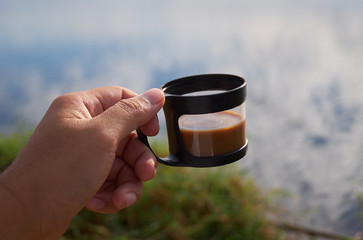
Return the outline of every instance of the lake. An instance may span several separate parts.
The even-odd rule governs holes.
[[[0,1],[0,132],[9,132],[26,123],[32,126],[39,121],[54,98],[64,93],[108,85],[121,85],[139,93],[173,79],[190,75],[206,73],[229,73],[244,77],[248,83],[247,112],[247,132],[249,140],[249,153],[239,164],[249,170],[251,176],[265,189],[283,188],[289,190],[292,195],[286,205],[296,217],[295,221],[327,230],[351,234],[363,229],[363,222],[360,218],[358,196],[363,194],[363,90],[363,2],[330,0],[314,1],[261,0],[191,1],[94,1],[34,1],[30,3],[24,0]]]

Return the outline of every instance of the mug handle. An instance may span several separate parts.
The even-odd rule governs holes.
[[[156,157],[157,161],[163,164],[171,166],[182,167],[188,166],[187,164],[181,161],[180,160],[179,158],[173,155],[169,154],[169,156],[164,158],[158,157],[154,152],[151,147],[149,143],[148,138],[140,129],[141,128],[137,128],[136,131],[139,138],[150,150],[154,155]]]

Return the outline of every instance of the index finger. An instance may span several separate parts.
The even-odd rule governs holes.
[[[139,179],[143,181],[147,181],[152,179],[155,175],[156,171],[156,159],[154,155],[148,147],[143,143],[139,139],[136,133],[132,133],[129,141],[123,153],[122,158],[127,164],[129,166],[133,169]]]

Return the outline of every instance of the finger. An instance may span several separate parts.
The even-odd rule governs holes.
[[[137,94],[128,89],[120,87],[115,86],[113,87],[105,87],[97,88],[82,92],[82,95],[84,104],[90,113],[92,117],[94,117],[100,114],[104,111],[118,102],[118,101],[132,97],[137,96]]]
[[[154,118],[163,105],[165,100],[164,95],[159,89],[152,89],[141,95],[139,95],[131,98],[123,99],[107,109],[106,111],[94,118],[95,121],[99,121],[108,131],[115,134],[120,141],[122,139],[135,129],[149,122],[153,118]]]
[[[148,122],[147,123],[140,127],[140,129],[145,135],[150,136],[154,136],[158,134],[159,130],[159,121],[157,115],[156,115]]]
[[[115,206],[113,200],[113,192],[101,192],[99,193],[98,193],[90,200],[86,206],[87,209],[98,213],[108,214],[112,214],[117,213],[120,209]]]
[[[159,131],[159,121],[156,115],[151,120],[142,126],[140,128],[143,133],[148,136],[156,136]],[[117,147],[116,154],[118,156],[122,156],[127,143],[129,142],[129,139],[136,135],[133,131],[132,133],[130,133],[128,137],[126,137],[121,141]]]
[[[140,156],[135,165],[135,172],[139,179],[143,181],[148,181],[154,178],[156,174],[156,170],[157,162],[153,153],[149,152],[146,152]]]
[[[113,196],[113,203],[116,207],[118,209],[122,209],[130,206],[137,202],[141,197],[144,189],[143,182],[139,181],[135,181],[133,182],[129,182],[125,184],[122,185],[114,191]]]
[[[117,157],[116,157],[114,161],[113,165],[110,171],[108,176],[107,177],[106,181],[116,182],[117,178],[118,175],[121,170],[125,165],[126,163],[121,158]]]
[[[142,143],[139,139],[136,134],[133,134],[128,143],[127,147],[125,149],[123,156],[124,161],[133,169],[136,175],[140,180],[145,181],[151,180],[155,176],[156,172],[156,160],[154,155],[146,145]]]
[[[115,183],[115,182],[110,181],[106,181],[102,186],[100,190],[96,193],[86,206],[87,209],[97,212],[102,213],[112,213],[117,212],[117,208],[114,205],[112,199],[112,195],[114,191],[115,191],[117,187]]]
[[[122,209],[130,206],[137,202],[141,198],[143,191],[144,185],[143,187],[143,182],[139,181],[132,181],[134,182],[129,182],[121,186],[113,191],[101,192],[97,193],[88,203],[85,208],[95,212],[107,214],[112,214],[117,212]]]
[[[128,89],[120,87],[115,86],[113,87],[105,87],[97,88],[85,91],[78,93],[73,93],[73,97],[74,96],[80,97],[85,109],[89,114],[91,118],[96,116],[100,114],[110,107],[123,99],[131,98],[132,97],[137,96],[137,94]]]
[[[114,182],[111,187],[109,184],[106,189],[97,193],[88,203],[85,208],[95,212],[107,214],[112,214],[117,212],[122,209],[130,206],[137,202],[137,200],[141,198],[143,191],[144,186],[142,181],[137,180],[131,181],[123,184],[117,188]]]

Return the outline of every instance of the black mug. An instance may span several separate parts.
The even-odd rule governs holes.
[[[223,165],[234,162],[243,158],[246,154],[248,146],[248,141],[246,137],[245,112],[246,88],[246,81],[242,78],[238,76],[226,74],[206,74],[186,77],[170,81],[162,86],[162,90],[165,95],[165,103],[163,108],[166,122],[170,153],[168,157],[162,158],[155,155],[159,162],[170,166],[187,167],[211,167]],[[138,128],[137,132],[142,142],[152,150],[148,142],[148,138]]]

